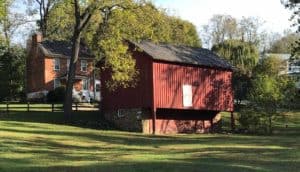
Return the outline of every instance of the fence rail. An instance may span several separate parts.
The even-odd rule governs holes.
[[[29,103],[31,102],[25,103],[7,102],[4,102],[0,103],[0,112],[7,112],[5,113],[22,111],[25,112],[63,112],[63,104],[47,103],[42,103],[44,104],[38,103]],[[98,106],[97,104],[79,103],[73,103],[72,106],[72,110],[75,111],[95,111],[99,110]]]

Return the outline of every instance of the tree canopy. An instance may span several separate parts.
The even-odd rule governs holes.
[[[110,11],[106,14],[100,11],[96,11],[91,17],[91,21],[82,34],[82,38],[92,49],[98,60],[105,57],[105,65],[112,69],[113,74],[110,82],[106,83],[107,86],[112,87],[116,87],[120,86],[127,87],[131,85],[135,82],[133,78],[139,74],[134,70],[135,63],[127,52],[127,45],[124,45],[124,40],[132,40],[136,41],[143,40],[151,40],[155,42],[161,42],[179,45],[186,45],[196,47],[201,47],[201,41],[193,24],[173,16],[169,16],[164,10],[156,8],[152,3],[141,1],[127,1],[125,5],[127,8],[118,8]],[[71,0],[65,0],[57,3],[52,7],[49,13],[47,32],[48,39],[55,39],[70,40],[72,36],[73,30],[72,26],[75,22],[74,17],[72,17],[74,9]]]
[[[287,8],[293,11],[293,13],[290,19],[290,20],[294,22],[293,25],[293,27],[296,27],[298,34],[300,31],[300,1],[296,0],[282,0],[283,5]],[[298,39],[294,44],[291,51],[292,57],[298,57],[300,53],[300,38],[298,38]]]
[[[222,43],[227,40],[235,39],[244,41],[245,42],[249,42],[257,46],[259,45],[260,40],[260,36],[259,29],[263,22],[260,18],[252,17],[243,17],[243,18],[239,20],[229,15],[222,15],[218,14],[213,16],[210,20],[208,24],[203,26],[202,33],[203,38],[208,46]]]
[[[246,97],[250,87],[250,79],[252,75],[253,68],[255,67],[257,63],[259,58],[259,54],[258,50],[255,45],[251,43],[242,41],[243,40],[225,40],[224,42],[217,44],[212,47],[212,51],[213,51],[230,62],[235,68],[234,74],[233,77],[233,85],[235,94],[235,98],[237,101],[237,108],[239,108],[239,106],[242,100],[246,99]]]
[[[259,58],[259,53],[257,49],[253,44],[246,42],[245,42],[238,40],[227,40],[222,43],[218,44],[217,44],[212,47],[212,51],[216,52],[218,55],[226,59],[227,60],[234,66],[238,69],[238,72],[244,75],[251,75],[253,69],[257,63]]]
[[[7,100],[15,100],[15,99],[20,97],[24,90],[25,68],[25,51],[22,47],[18,46],[13,46],[9,47],[6,45],[2,43],[0,46],[0,76],[1,80],[0,85],[0,101]]]
[[[300,37],[299,34],[295,33],[288,32],[283,36],[275,40],[271,43],[271,47],[267,51],[270,53],[288,53],[288,54],[292,52],[293,48],[296,44]]]
[[[252,113],[252,118],[256,118],[256,121],[259,121],[261,127],[265,128],[269,133],[272,133],[272,122],[274,118],[279,114],[278,109],[289,106],[292,102],[295,97],[296,93],[295,84],[293,80],[286,75],[280,75],[280,71],[284,68],[281,68],[284,64],[282,60],[276,56],[269,56],[262,59],[259,63],[256,68],[255,73],[251,81],[251,88],[247,96],[249,103],[248,108],[252,109],[255,114]],[[244,111],[241,115],[247,115]]]

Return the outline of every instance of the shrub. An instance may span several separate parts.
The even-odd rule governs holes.
[[[58,87],[55,89],[48,92],[47,97],[47,101],[52,103],[55,102],[63,102],[65,97],[65,87],[63,86],[59,86],[61,87]]]
[[[268,124],[266,119],[265,116],[267,115],[262,113],[264,112],[259,112],[257,109],[255,110],[251,108],[243,109],[242,109],[239,114],[238,119],[240,126],[240,132],[248,133],[252,133],[265,134],[268,132]]]

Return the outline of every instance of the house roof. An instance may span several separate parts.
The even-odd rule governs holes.
[[[154,59],[156,60],[160,60],[170,62],[175,62],[179,63],[197,65],[201,66],[214,67],[233,70],[233,68],[230,63],[220,57],[211,51],[207,49],[201,48],[192,47],[184,46],[178,46],[167,44],[156,44],[152,42],[148,41],[143,41],[139,42],[131,42],[135,45],[141,49],[149,55]]]
[[[39,42],[39,46],[42,50],[45,55],[51,57],[63,57],[70,58],[72,54],[72,46],[71,42],[65,41],[54,41],[46,40],[40,43]],[[92,53],[88,48],[87,46],[82,43],[81,43],[80,47],[79,56],[81,58],[94,58],[94,57]]]

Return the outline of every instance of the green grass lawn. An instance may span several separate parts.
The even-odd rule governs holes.
[[[285,171],[289,172],[300,171],[300,112],[291,112],[287,114],[287,118],[276,123],[276,133],[272,136],[235,135],[229,134],[215,134],[181,135],[156,136],[116,131],[95,130],[82,127],[67,125],[60,122],[62,118],[60,113],[34,113],[17,112],[9,114],[0,114],[0,171],[68,171],[72,172],[83,171],[101,171],[105,172],[116,171],[134,171],[138,172],[149,171],[179,171],[177,172],[203,171]],[[86,118],[97,120],[97,114],[84,113],[76,116],[77,119]],[[285,127],[287,123],[288,128]]]

